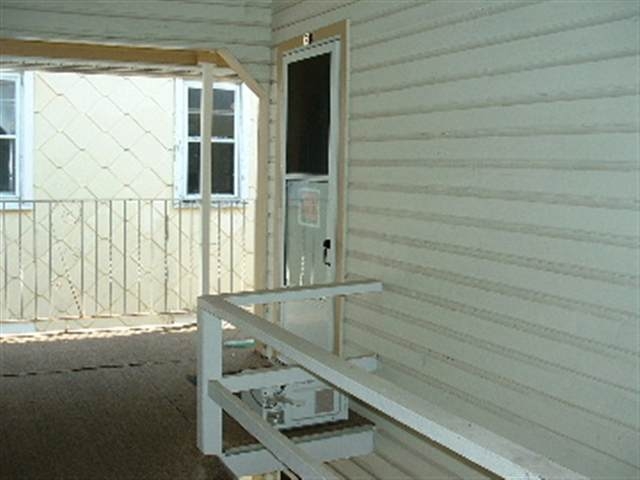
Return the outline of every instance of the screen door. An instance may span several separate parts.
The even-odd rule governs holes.
[[[283,282],[286,287],[331,283],[335,281],[335,246],[337,190],[336,179],[339,83],[338,71],[339,41],[333,41],[297,50],[284,56],[284,137],[281,142],[284,147],[284,169]],[[334,308],[332,299],[286,303],[282,309],[282,321],[285,328],[329,350],[333,349]]]

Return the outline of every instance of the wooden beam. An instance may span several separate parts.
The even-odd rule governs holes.
[[[201,50],[175,49],[113,45],[67,42],[55,42],[36,40],[25,40],[5,38],[0,38],[0,55],[8,57],[20,57],[75,60],[121,64],[125,63],[182,66],[197,66],[201,63],[210,63],[222,67],[227,67],[227,64],[217,51]]]
[[[217,54],[224,63],[236,73],[239,77],[256,95],[260,99],[267,97],[267,92],[253,77],[228,49],[223,48],[216,51]]]

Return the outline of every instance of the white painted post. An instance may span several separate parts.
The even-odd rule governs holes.
[[[201,111],[200,125],[201,129],[200,156],[201,163],[200,168],[201,218],[201,250],[202,294],[210,294],[210,228],[211,194],[212,189],[211,180],[212,159],[211,148],[212,115],[213,109],[213,63],[201,63],[202,70]]]
[[[203,309],[198,308],[198,353],[197,390],[197,440],[198,448],[206,455],[220,455],[222,451],[222,410],[216,402],[212,400],[208,393],[208,382],[212,380],[220,381],[222,377],[222,321]]]
[[[208,396],[207,387],[208,381],[222,378],[222,326],[221,321],[205,311],[198,309],[198,333],[197,410],[198,414],[197,441],[199,449],[205,454],[218,455],[222,453],[222,409]],[[201,63],[202,75],[200,134],[201,135],[200,152],[201,234],[201,254],[202,294],[210,294],[210,241],[211,181],[212,158],[211,150],[213,99],[213,63]]]

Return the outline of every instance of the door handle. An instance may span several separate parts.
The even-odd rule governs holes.
[[[323,242],[323,263],[327,266],[331,266],[331,261],[330,263],[327,259],[329,250],[331,249],[331,239],[325,239]]]

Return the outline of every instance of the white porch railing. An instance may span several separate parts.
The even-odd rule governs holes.
[[[201,213],[198,203],[181,203],[171,199],[135,199],[41,200],[0,201],[0,321],[36,321],[45,329],[47,323],[56,320],[75,320],[77,326],[88,326],[98,318],[123,318],[128,316],[171,315],[195,312],[197,297],[201,291]],[[213,292],[231,292],[251,288],[253,275],[253,202],[214,202],[211,207],[210,240],[210,285]]]
[[[227,321],[258,340],[274,348],[306,371],[389,416],[409,428],[494,473],[508,479],[582,479],[586,478],[496,434],[456,416],[378,376],[365,371],[268,321],[246,311],[240,305],[267,303],[309,299],[381,290],[381,284],[376,280],[271,291],[200,297],[198,303],[199,352],[198,357],[198,446],[206,454],[218,455],[226,461],[222,445],[222,408],[230,414],[275,456],[285,469],[290,469],[304,479],[337,478],[330,470],[259,417],[231,393],[233,383],[222,375],[222,320]]]

